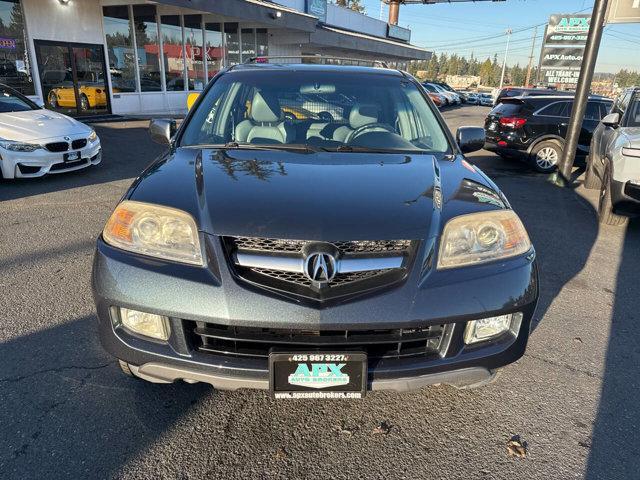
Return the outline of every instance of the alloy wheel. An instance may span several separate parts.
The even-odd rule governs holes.
[[[547,169],[551,168],[557,165],[558,161],[558,154],[557,150],[551,147],[545,147],[536,153],[536,163],[540,168]]]

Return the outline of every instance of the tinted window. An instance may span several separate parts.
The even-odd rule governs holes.
[[[513,115],[519,113],[523,107],[523,103],[514,103],[508,102],[510,103],[500,103],[493,109],[491,113],[500,115],[505,116]]]
[[[538,115],[558,117],[568,117],[568,106],[569,102],[554,102],[538,112]]]
[[[601,120],[600,102],[588,102],[584,118],[591,120]]]
[[[4,89],[0,89],[0,113],[25,111],[39,108],[36,105],[26,98],[12,91]]]
[[[629,108],[629,111],[627,119],[626,126],[633,127],[640,127],[640,98],[637,94],[634,99]]]
[[[510,89],[510,90],[503,91],[500,95],[502,97],[514,97],[519,96],[524,92],[521,90]]]

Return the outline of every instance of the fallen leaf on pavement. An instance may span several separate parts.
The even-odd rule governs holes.
[[[378,426],[374,428],[372,433],[375,434],[382,434],[386,435],[390,433],[393,427],[393,425],[389,422],[385,420],[385,421],[381,422]]]
[[[507,451],[510,456],[514,456],[520,458],[525,458],[527,454],[527,443],[522,441],[518,435],[513,436],[507,444]]]

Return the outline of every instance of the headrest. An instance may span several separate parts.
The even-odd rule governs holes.
[[[374,104],[355,104],[350,111],[349,120],[351,128],[356,129],[364,125],[378,122],[379,110],[378,106]]]
[[[256,91],[252,100],[250,118],[256,122],[275,122],[280,120],[282,113],[278,99],[274,95],[258,92]]]

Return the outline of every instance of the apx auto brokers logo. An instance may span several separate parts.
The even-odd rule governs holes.
[[[338,364],[334,363],[313,363],[310,368],[307,363],[299,363],[295,372],[288,376],[288,382],[292,385],[301,386],[319,389],[335,386],[347,385],[350,380],[349,375],[342,372],[342,368],[347,364],[342,363]]]

